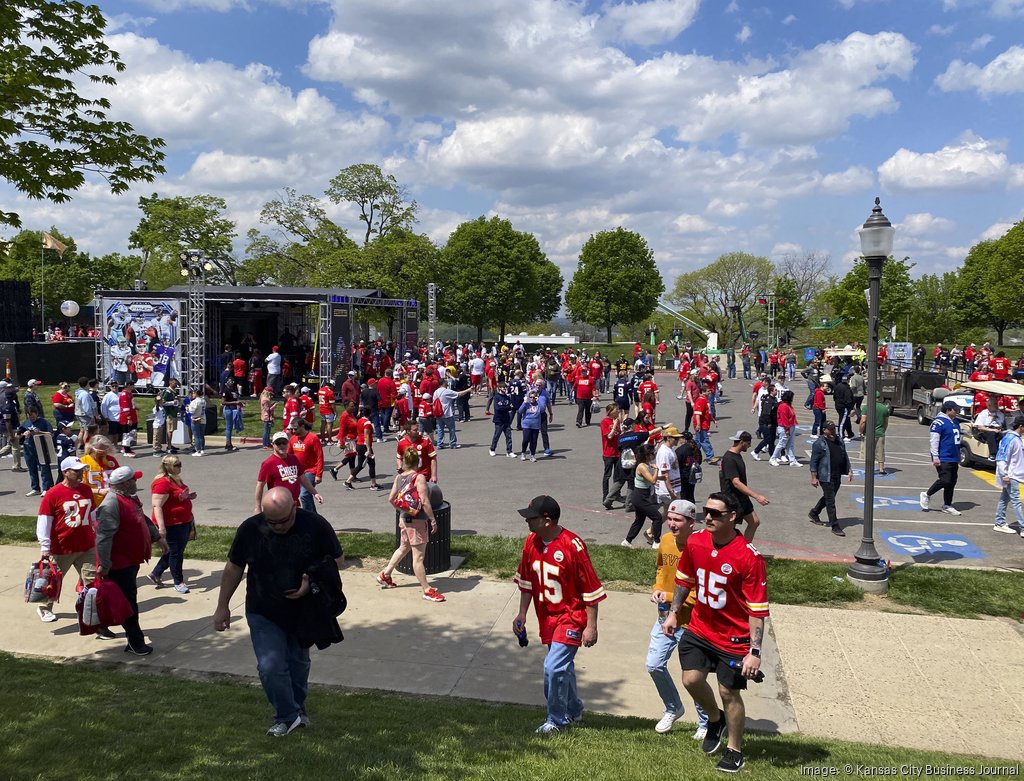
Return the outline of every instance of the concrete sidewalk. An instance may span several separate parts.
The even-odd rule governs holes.
[[[1018,727],[1024,716],[1024,639],[1008,621],[977,621],[850,610],[773,606],[764,652],[765,683],[751,686],[745,696],[749,728],[911,747],[1023,760]],[[521,650],[510,630],[519,600],[513,584],[458,571],[435,582],[450,600],[442,605],[424,602],[413,579],[397,576],[402,588],[379,591],[371,571],[351,569],[342,572],[350,607],[340,620],[347,640],[315,655],[311,679],[318,683],[500,701],[542,706],[542,657],[534,618],[529,619],[530,647]],[[36,552],[32,547],[1,546],[0,551],[0,618],[2,651],[74,659],[93,659],[166,669],[256,676],[255,663],[243,615],[244,584],[233,600],[231,629],[214,633],[211,618],[216,602],[221,565],[191,561],[185,567],[192,594],[140,585],[141,624],[156,652],[145,659],[126,656],[121,640],[107,642],[79,636],[73,610],[73,580],[58,610],[59,622],[41,625],[32,607],[21,601],[24,575]],[[651,719],[651,728],[664,710],[643,665],[655,612],[646,595],[614,592],[601,604],[599,642],[576,657],[581,695],[590,711]],[[686,721],[694,717],[688,704]]]

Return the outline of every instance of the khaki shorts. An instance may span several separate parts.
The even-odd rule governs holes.
[[[429,537],[427,521],[423,518],[411,518],[403,515],[402,520],[401,532],[402,538],[406,540],[410,546],[425,545],[429,542]]]
[[[885,435],[876,437],[875,442],[875,462],[884,464],[885,458]],[[866,439],[864,439],[861,446],[860,459],[863,460],[866,455],[865,449],[866,445]]]

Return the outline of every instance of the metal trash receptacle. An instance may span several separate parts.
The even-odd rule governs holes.
[[[425,553],[424,562],[426,574],[430,575],[448,571],[451,567],[451,505],[443,499],[440,489],[432,482],[430,486],[432,507],[437,524],[437,532],[430,534]],[[407,575],[413,575],[411,551],[397,566],[398,571]],[[396,549],[400,544],[400,512],[396,511],[395,518],[395,541]]]
[[[216,434],[218,430],[218,423],[219,419],[218,414],[218,407],[216,404],[208,403],[205,410],[206,424],[204,435],[208,436],[212,434]]]

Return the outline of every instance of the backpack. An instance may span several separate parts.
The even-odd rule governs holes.
[[[44,558],[32,565],[25,581],[25,588],[24,597],[26,602],[33,603],[43,603],[59,601],[62,586],[63,574],[55,561],[49,558]]]
[[[398,510],[412,516],[417,515],[422,509],[422,502],[416,489],[415,484],[415,475],[407,480],[398,491],[391,503]]]
[[[1008,461],[1009,453],[1009,449],[1013,441],[1013,438],[1017,436],[1013,431],[1004,433],[1001,439],[998,446],[996,457],[996,462],[1004,462]]]
[[[435,398],[432,403],[432,413],[434,418],[440,419],[444,417],[442,405],[440,399]]]

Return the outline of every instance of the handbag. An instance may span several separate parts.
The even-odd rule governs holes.
[[[635,468],[636,464],[636,459],[634,451],[630,448],[625,448],[620,455],[620,466],[627,471]]]
[[[33,603],[46,603],[59,601],[62,586],[63,574],[55,561],[46,556],[32,565],[26,579],[24,597],[26,602]]]
[[[95,598],[96,611],[101,626],[110,626],[121,625],[134,614],[134,610],[117,583],[110,579],[97,578],[94,584],[96,593]]]
[[[701,482],[703,477],[703,472],[702,467],[695,462],[690,468],[688,476],[689,483],[695,485]]]
[[[75,607],[78,618],[80,635],[87,636],[95,633],[102,627],[96,607],[97,588],[93,587],[81,589],[78,595]]]
[[[196,525],[194,520],[190,522],[190,525],[188,537],[188,541],[195,541],[197,538],[197,530]]]
[[[417,515],[422,509],[422,502],[415,487],[415,475],[411,479],[407,479],[398,491],[395,497],[392,501],[392,505],[397,509],[411,516]]]

